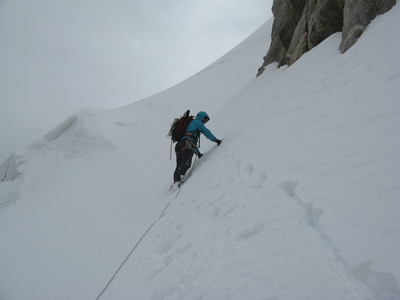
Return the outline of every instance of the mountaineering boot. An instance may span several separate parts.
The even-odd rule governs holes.
[[[171,184],[170,191],[172,191],[173,192],[177,190],[182,186],[183,182],[179,181],[174,182],[172,185]]]
[[[180,188],[183,184],[184,182],[182,174],[180,177],[181,179],[177,181],[176,181],[171,185],[170,189],[171,191],[175,191]]]
[[[177,190],[179,188],[178,183],[180,182],[176,181],[178,182],[174,182],[171,186],[169,190],[173,192]]]
[[[183,185],[184,181],[184,176],[182,175],[180,175],[180,181],[179,179],[177,186],[178,184],[178,188],[179,188]]]

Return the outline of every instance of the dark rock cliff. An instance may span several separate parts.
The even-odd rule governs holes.
[[[264,64],[259,68],[257,76],[261,75],[267,65],[271,63],[277,62],[279,67],[283,65],[291,65],[306,52],[316,46],[332,34],[338,32],[342,32],[342,39],[340,47],[340,51],[343,53],[349,49],[357,40],[367,26],[378,14],[382,14],[388,11],[396,4],[396,0],[274,0],[272,10],[274,17],[274,21],[271,36],[271,44],[267,54],[264,58]]]

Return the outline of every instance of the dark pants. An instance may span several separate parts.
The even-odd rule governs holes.
[[[176,168],[174,174],[174,182],[182,180],[181,179],[181,175],[184,175],[191,166],[193,154],[194,154],[192,149],[187,148],[186,141],[184,138],[177,143],[175,147],[176,157],[176,164],[177,162]]]

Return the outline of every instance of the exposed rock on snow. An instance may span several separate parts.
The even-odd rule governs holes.
[[[359,37],[364,31],[370,22],[372,20],[379,14],[385,13],[391,9],[396,3],[396,0],[364,1],[366,0],[354,0],[348,1],[345,2],[343,14],[344,22],[342,32],[343,32],[342,41],[340,47],[342,53],[346,51],[356,42]]]
[[[306,52],[313,48],[335,32],[343,32],[340,48],[342,53],[346,51],[354,44],[370,22],[379,14],[383,14],[389,10],[396,4],[396,0],[379,1],[351,0],[303,0],[299,1],[285,0],[274,0],[273,6],[272,10],[275,18],[271,35],[271,44],[267,54],[264,58],[264,62],[258,71],[258,75],[262,74],[266,66],[277,61],[279,66],[292,64]]]

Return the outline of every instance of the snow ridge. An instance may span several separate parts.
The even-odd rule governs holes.
[[[314,207],[312,203],[304,203],[302,199],[294,192],[299,184],[289,181],[284,181],[279,186],[283,189],[287,195],[298,207],[310,226],[314,229],[321,241],[326,247],[327,251],[331,254],[332,261],[335,267],[341,275],[343,279],[353,292],[351,298],[354,299],[379,299],[394,300],[400,298],[400,291],[398,283],[393,275],[389,273],[375,271],[368,267],[374,262],[368,261],[350,269],[338,250],[334,245],[331,239],[321,226],[318,221],[324,210]]]
[[[16,155],[17,154],[13,153],[7,159],[0,167],[0,182],[5,181],[10,181],[14,179],[19,175],[17,159],[16,160]]]

